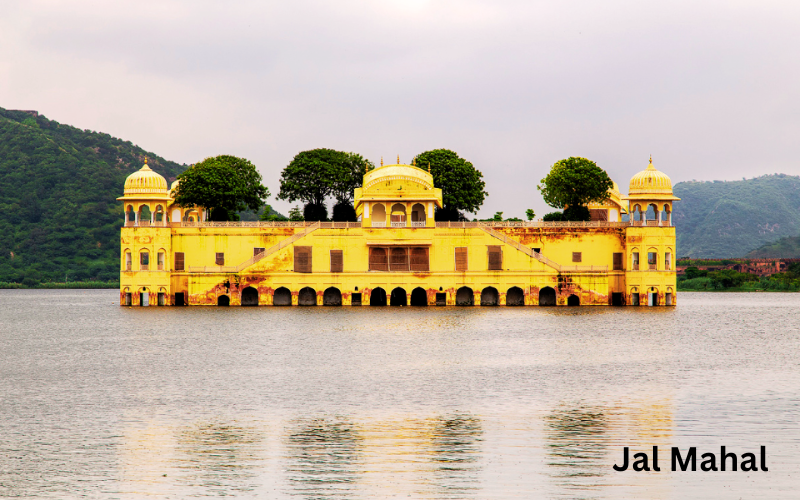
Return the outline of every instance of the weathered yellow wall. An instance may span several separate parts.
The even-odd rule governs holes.
[[[611,292],[625,293],[628,304],[634,289],[643,294],[652,287],[659,295],[659,304],[664,306],[666,293],[670,290],[675,305],[675,271],[663,271],[664,251],[671,250],[674,270],[675,230],[670,227],[502,227],[495,230],[529,247],[541,248],[542,254],[564,266],[607,266],[606,272],[567,271],[560,273],[478,228],[354,228],[340,229],[320,228],[238,273],[215,266],[215,253],[225,252],[225,266],[236,266],[252,257],[254,247],[268,248],[302,230],[298,228],[249,228],[245,227],[201,228],[178,227],[174,228],[122,228],[123,251],[129,247],[133,253],[133,272],[121,272],[121,302],[126,289],[134,292],[134,304],[138,303],[138,291],[165,289],[173,302],[175,292],[185,292],[190,305],[216,305],[219,295],[228,295],[233,306],[241,303],[241,290],[250,285],[259,290],[259,304],[271,305],[273,291],[284,286],[294,294],[293,303],[297,304],[297,293],[304,287],[314,288],[321,305],[324,289],[338,287],[347,306],[357,286],[364,305],[370,304],[368,294],[376,287],[382,287],[389,296],[393,288],[402,287],[409,297],[414,288],[424,288],[430,305],[436,304],[436,293],[447,293],[447,304],[455,305],[457,289],[466,286],[473,289],[476,304],[480,304],[480,292],[492,286],[498,290],[501,304],[505,304],[505,294],[512,286],[524,290],[526,305],[538,305],[540,289],[549,286],[556,290],[559,305],[565,304],[570,293],[579,296],[581,305],[609,305]],[[430,273],[368,271],[369,244],[427,246],[430,250]],[[155,267],[155,253],[162,248],[168,252],[165,271],[138,271],[138,251],[144,248],[151,250],[151,269]],[[312,246],[312,273],[294,273],[294,245]],[[503,246],[503,271],[488,271],[488,248],[491,244]],[[468,247],[468,272],[455,272],[455,247]],[[330,250],[343,250],[343,273],[330,273]],[[659,270],[646,270],[648,249],[655,249],[659,254]],[[185,272],[172,272],[175,251],[185,253]],[[630,254],[639,248],[642,271],[631,271]],[[612,271],[614,252],[623,253],[624,271]],[[581,262],[572,262],[572,252],[582,252]]]

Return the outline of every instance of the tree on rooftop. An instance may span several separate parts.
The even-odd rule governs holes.
[[[456,152],[445,149],[437,149],[418,154],[414,159],[418,167],[425,169],[430,165],[434,186],[442,189],[443,202],[444,208],[435,212],[436,220],[458,220],[463,219],[462,211],[474,213],[479,209],[488,194],[484,189],[485,183],[482,178],[482,173],[475,168],[472,163],[458,156]]]
[[[564,211],[565,217],[573,217],[567,220],[583,220],[589,211],[585,207],[590,203],[602,203],[608,199],[608,191],[613,187],[613,183],[606,172],[590,160],[578,157],[571,157],[555,163],[548,174],[536,188],[542,193],[544,201],[549,205],[558,209],[572,208]]]
[[[201,206],[209,210],[210,220],[218,221],[239,220],[238,212],[248,210],[259,211],[269,194],[268,189],[260,183],[262,179],[255,166],[248,160],[228,155],[221,155],[206,159],[183,172],[178,176],[179,182],[175,194],[175,202],[183,207]]]

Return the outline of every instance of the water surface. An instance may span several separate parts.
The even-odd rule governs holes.
[[[0,291],[0,497],[157,499],[229,496],[245,498],[312,499],[416,498],[429,499],[796,498],[800,480],[800,320],[800,294],[733,294],[681,293],[677,308],[120,308],[117,291]],[[740,453],[767,446],[769,472],[669,472],[668,449],[672,446],[718,452],[721,445]],[[621,460],[623,445],[644,452],[655,444],[662,448],[662,473],[615,472],[611,466]]]

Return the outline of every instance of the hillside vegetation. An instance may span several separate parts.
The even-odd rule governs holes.
[[[683,182],[674,185],[674,194],[683,201],[675,202],[673,220],[676,226],[678,255],[694,258],[732,258],[744,256],[755,249],[781,238],[800,234],[800,177],[778,174],[739,181]]]
[[[141,167],[146,154],[150,166],[171,181],[187,167],[166,160],[131,143],[108,135],[61,124],[34,113],[0,109],[0,248],[0,282],[14,282],[35,285],[38,281],[119,280],[119,230],[123,222],[122,205],[114,199],[121,196],[125,178]]]
[[[764,245],[748,253],[745,257],[752,258],[800,258],[800,236],[794,236],[792,237],[785,237],[773,242]]]

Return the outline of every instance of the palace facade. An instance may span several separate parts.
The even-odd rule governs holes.
[[[671,214],[674,198],[670,178],[653,167],[652,159],[648,167],[631,178],[627,197],[621,194],[616,182],[606,203],[590,206],[591,222],[435,222],[434,211],[442,206],[442,191],[434,186],[430,172],[416,166],[399,164],[382,166],[367,172],[353,199],[360,222],[206,222],[203,207],[184,208],[173,203],[172,193],[178,181],[169,188],[165,179],[146,165],[126,179],[124,190],[125,224],[121,231],[120,305],[340,306],[377,305],[459,306],[676,305],[675,237]]]

